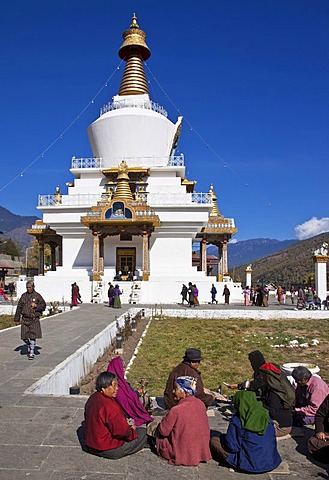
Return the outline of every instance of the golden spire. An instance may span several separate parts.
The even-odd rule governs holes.
[[[143,61],[147,60],[150,57],[151,53],[145,41],[146,36],[145,32],[140,29],[138,24],[136,15],[133,13],[132,21],[129,29],[123,33],[123,37],[124,41],[119,50],[119,56],[127,62],[125,68],[119,91],[119,95],[132,95],[149,94],[147,82],[143,65]]]
[[[129,184],[128,167],[126,162],[124,161],[123,160],[119,166],[119,172],[117,178],[117,184],[115,192],[112,199],[113,200],[123,199],[128,200],[133,200],[133,198],[131,190]]]
[[[213,205],[212,210],[210,214],[211,217],[216,217],[221,216],[220,213],[217,203],[217,197],[215,192],[213,188],[213,184],[210,184],[210,187],[209,192],[212,196],[212,201]]]

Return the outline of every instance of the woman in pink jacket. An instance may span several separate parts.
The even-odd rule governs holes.
[[[159,455],[171,464],[189,466],[195,466],[202,462],[207,462],[212,458],[209,445],[210,437],[210,430],[205,406],[203,402],[195,397],[196,387],[196,379],[192,377],[184,376],[176,378],[176,385],[174,391],[178,404],[172,408],[163,419],[159,425],[156,435],[156,448]]]

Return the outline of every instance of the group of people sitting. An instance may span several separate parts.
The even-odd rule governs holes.
[[[210,432],[206,409],[216,404],[216,394],[205,388],[199,370],[202,359],[200,349],[188,348],[181,363],[174,368],[168,378],[164,392],[165,414],[161,421],[154,420],[143,404],[137,391],[133,390],[125,378],[123,361],[119,356],[110,361],[107,372],[100,373],[96,381],[96,391],[88,400],[85,406],[85,450],[89,453],[111,459],[116,459],[133,454],[146,447],[153,449],[160,457],[175,465],[194,466],[218,457],[228,465],[243,471],[257,473],[272,471],[282,462],[277,449],[276,437],[286,435],[290,432],[294,420],[299,426],[315,422],[315,435],[309,441],[309,452],[321,459],[329,459],[329,388],[320,378],[313,375],[303,367],[297,367],[292,374],[297,384],[296,391],[278,365],[266,362],[260,351],[250,352],[249,357],[254,373],[253,381],[227,385],[238,390],[232,398],[235,412],[231,418],[226,433]]]
[[[291,433],[293,425],[300,426],[315,425],[315,435],[309,440],[308,445],[309,452],[319,459],[329,461],[329,444],[324,443],[329,439],[328,427],[329,415],[329,386],[317,375],[312,375],[311,371],[304,366],[297,366],[292,372],[292,383],[288,379],[278,364],[266,362],[263,354],[259,351],[254,351],[249,353],[249,359],[254,373],[252,381],[248,381],[238,384],[230,384],[228,388],[237,389],[246,389],[254,392],[268,411],[273,422],[276,437],[282,437]]]

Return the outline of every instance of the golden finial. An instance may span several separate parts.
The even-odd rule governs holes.
[[[129,184],[128,167],[127,163],[123,160],[119,166],[119,170],[117,178],[117,185],[112,199],[115,200],[120,199],[133,200],[133,198],[131,190]]]
[[[210,193],[212,197],[212,201],[213,205],[212,210],[210,214],[211,217],[215,217],[220,216],[220,212],[217,203],[217,198],[216,194],[214,190],[213,184],[212,183],[210,184],[209,195]]]
[[[150,50],[145,41],[146,37],[145,32],[140,29],[138,24],[136,15],[133,13],[132,21],[129,29],[123,32],[123,43],[119,50],[119,57],[127,62],[125,68],[119,91],[119,95],[132,95],[149,94],[148,86],[143,65],[143,61],[147,60],[151,54]]]
[[[137,18],[135,13],[133,13],[132,21],[130,27],[131,28],[139,28],[139,26],[137,22]]]

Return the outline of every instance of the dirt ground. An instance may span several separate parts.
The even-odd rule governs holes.
[[[111,345],[94,365],[90,373],[81,381],[80,386],[80,394],[85,395],[91,395],[95,390],[95,382],[97,377],[101,372],[106,371],[109,361],[113,358],[117,356],[114,351],[113,347]],[[128,364],[140,339],[142,334],[144,331],[149,320],[149,317],[143,317],[138,323],[136,331],[132,332],[132,334],[123,344],[123,353],[121,356],[126,366]]]

